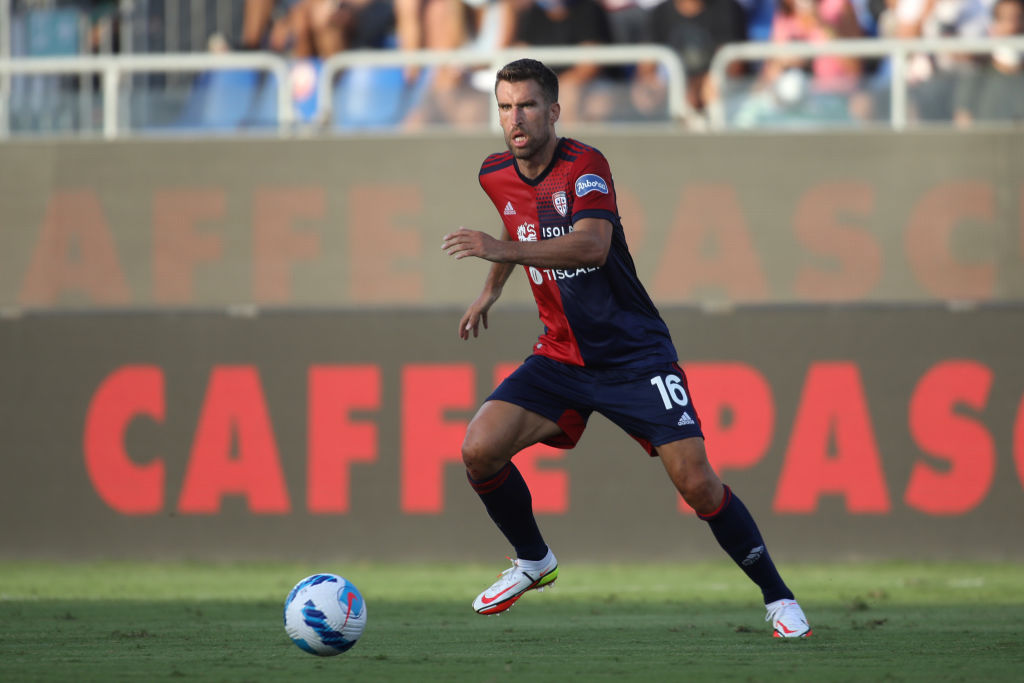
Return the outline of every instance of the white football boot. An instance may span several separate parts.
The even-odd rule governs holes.
[[[785,638],[799,638],[812,636],[813,632],[801,608],[795,600],[783,599],[766,604],[767,612],[766,620],[772,623],[774,631],[774,637]]]
[[[501,573],[497,581],[479,595],[473,602],[473,606],[477,613],[487,615],[500,613],[508,609],[529,590],[542,590],[556,580],[558,575],[558,563],[550,549],[544,559],[537,561],[512,560],[513,566]]]

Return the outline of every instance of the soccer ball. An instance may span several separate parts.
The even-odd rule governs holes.
[[[358,589],[344,578],[334,574],[323,573],[312,575],[299,581],[287,596],[284,607],[284,624],[286,632],[296,646],[312,655],[331,656],[345,652],[355,645],[365,629],[367,618],[366,604]]]

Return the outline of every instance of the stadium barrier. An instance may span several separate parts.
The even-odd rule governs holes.
[[[9,77],[13,75],[44,75],[97,74],[100,78],[102,95],[102,135],[109,140],[134,133],[120,123],[123,116],[119,111],[120,93],[126,74],[139,73],[161,74],[254,69],[272,74],[277,84],[277,131],[280,136],[295,133],[297,120],[289,61],[276,54],[251,52],[242,54],[176,54],[0,59],[0,139],[9,137]],[[690,115],[685,98],[685,76],[677,55],[664,46],[644,45],[640,46],[606,46],[582,48],[552,48],[490,52],[459,50],[447,52],[433,51],[358,50],[343,52],[327,60],[317,72],[315,124],[325,122],[329,117],[339,73],[347,69],[420,66],[486,66],[495,71],[512,59],[528,55],[545,59],[556,65],[569,64],[583,60],[606,65],[625,65],[648,61],[658,64],[666,76],[669,117],[673,120],[683,121]],[[497,126],[496,113],[491,125]]]
[[[210,71],[236,71],[242,69],[260,70],[273,75],[277,84],[277,129],[283,135],[292,129],[294,114],[290,92],[287,61],[277,55],[260,53],[238,54],[174,54],[76,57],[43,57],[0,60],[0,85],[5,84],[5,77],[16,75],[50,75],[95,74],[100,76],[102,96],[102,136],[109,140],[124,136],[124,129],[120,124],[120,94],[125,75],[135,73],[198,73]],[[11,94],[0,87],[0,140],[10,136],[8,99]]]

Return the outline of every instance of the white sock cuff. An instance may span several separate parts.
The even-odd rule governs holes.
[[[529,560],[517,559],[517,565],[522,569],[527,572],[540,570],[545,568],[556,562],[556,560],[550,547],[545,557],[540,560]]]

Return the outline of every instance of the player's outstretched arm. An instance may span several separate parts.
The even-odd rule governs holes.
[[[537,241],[522,241],[500,240],[479,231],[461,228],[444,236],[442,248],[447,254],[457,259],[476,257],[497,263],[509,263],[546,268],[573,268],[598,266],[603,265],[609,251],[613,229],[610,221],[598,218],[585,218],[575,222],[572,232],[559,237]]]

